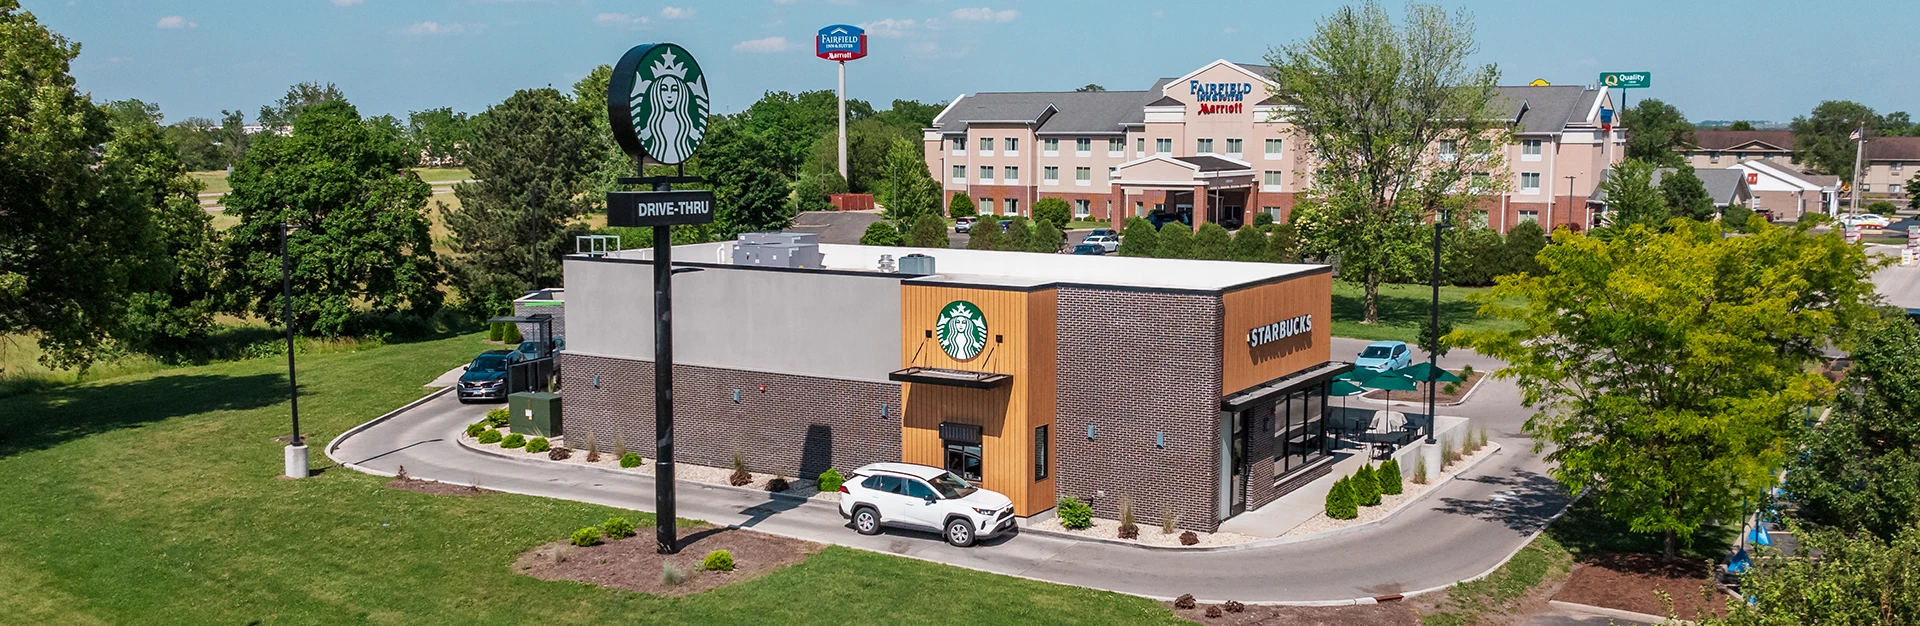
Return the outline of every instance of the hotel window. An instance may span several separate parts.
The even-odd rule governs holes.
[[[982,184],[994,184],[994,167],[990,166],[981,166],[979,182]]]
[[[1742,152],[1737,152],[1735,155],[1736,161],[1745,161],[1748,157],[1748,153]]]
[[[1888,187],[1887,193],[1892,194],[1898,194],[1902,192],[1902,187],[1898,184],[1889,184]]]
[[[956,137],[951,139],[951,150],[953,155],[960,156],[964,155],[965,151],[965,139],[962,137]]]
[[[1003,200],[1005,209],[1002,214],[1007,215],[1020,215],[1018,200],[1013,198],[1007,198]]]
[[[1283,140],[1276,138],[1269,138],[1265,140],[1265,147],[1264,154],[1267,159],[1277,159],[1281,157],[1283,146]]]
[[[1136,138],[1136,156],[1145,156],[1146,150],[1146,139],[1143,137],[1139,138]]]
[[[1083,157],[1091,155],[1091,138],[1077,138],[1075,141],[1075,155]]]
[[[1081,186],[1089,186],[1091,183],[1091,167],[1076,167],[1076,185]]]
[[[1896,161],[1891,163],[1890,168],[1893,172],[1901,172],[1903,168],[1903,162]]]
[[[1469,191],[1473,193],[1488,193],[1492,191],[1490,174],[1486,172],[1476,172],[1471,175],[1471,187]]]
[[[1145,215],[1144,203],[1141,201],[1135,201],[1135,215],[1137,216],[1144,217]]]
[[[1534,139],[1522,140],[1522,161],[1537,161],[1541,159],[1542,147],[1542,141]]]
[[[1172,147],[1172,140],[1169,138],[1155,138],[1155,153],[1158,155],[1167,155],[1171,153]]]
[[[1107,148],[1109,157],[1124,157],[1125,147],[1125,142],[1123,138],[1109,138]]]
[[[1034,481],[1047,479],[1049,466],[1048,460],[1050,448],[1049,443],[1049,427],[1045,425],[1035,427],[1034,440],[1035,444],[1034,453]]]
[[[1282,215],[1282,210],[1278,207],[1262,207],[1261,211],[1269,215],[1276,223],[1281,221]]]
[[[994,143],[992,138],[988,137],[981,137],[979,140],[979,155],[984,156],[992,156],[994,151]]]
[[[1263,191],[1280,191],[1283,184],[1282,171],[1268,170],[1263,172]]]
[[[1078,199],[1074,201],[1074,216],[1083,218],[1089,216],[1091,212],[1090,200]]]
[[[1005,138],[1004,143],[1005,152],[1003,153],[1007,156],[1018,156],[1019,150],[1019,138]]]
[[[1439,140],[1437,151],[1440,160],[1447,161],[1454,160],[1457,156],[1458,145],[1456,140]]]
[[[1059,168],[1055,166],[1047,166],[1043,168],[1043,183],[1049,185],[1057,184],[1059,173]]]
[[[1535,194],[1539,193],[1541,185],[1541,174],[1537,173],[1520,173],[1521,194]]]
[[[1007,184],[1017,184],[1019,181],[1019,168],[1015,166],[1004,166],[1003,181]]]
[[[1521,221],[1532,222],[1538,222],[1539,215],[1539,211],[1535,210],[1523,210],[1519,212],[1519,218]]]
[[[1056,138],[1043,139],[1043,154],[1046,156],[1058,156],[1059,140]]]
[[[966,170],[965,166],[959,165],[954,165],[952,168],[952,182],[959,183],[966,183]]]
[[[1110,181],[1118,179],[1117,172],[1117,166],[1111,166],[1107,168],[1107,180]]]
[[[1200,138],[1196,140],[1196,154],[1213,154],[1213,139],[1209,138]]]
[[[1243,140],[1238,138],[1230,138],[1226,140],[1226,152],[1228,156],[1235,157],[1239,157],[1243,152]]]
[[[987,214],[992,214],[994,209],[995,205],[992,199],[988,197],[981,197],[976,205],[978,207]]]
[[[1717,152],[1712,152],[1714,153],[1710,153],[1710,162],[1716,164],[1720,163],[1721,159],[1721,155]]]

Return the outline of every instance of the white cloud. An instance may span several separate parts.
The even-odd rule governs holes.
[[[407,34],[422,35],[459,34],[479,29],[475,27],[459,23],[442,24],[434,21],[425,21],[414,24],[406,29]]]
[[[788,51],[791,47],[789,42],[783,35],[739,42],[732,47],[733,51],[762,53],[775,53]]]
[[[183,16],[174,15],[161,18],[156,23],[156,27],[164,29],[176,29],[193,28],[197,27],[197,23],[186,20]]]
[[[364,0],[331,0],[331,3],[336,6],[349,6],[363,3]]]
[[[897,19],[889,18],[857,25],[872,35],[883,38],[897,38],[907,36],[922,25],[913,19]]]
[[[1151,15],[1155,20],[1164,18],[1164,10],[1156,10],[1151,13]]]
[[[695,9],[670,6],[666,6],[659,11],[659,15],[664,19],[681,19],[694,17]]]
[[[1238,29],[1234,27],[1227,27],[1222,30],[1226,34],[1234,34],[1238,32]]]
[[[1018,11],[1010,9],[996,11],[986,7],[978,8],[964,8],[954,10],[950,15],[955,19],[967,21],[1010,22],[1018,16]]]
[[[649,25],[652,19],[647,16],[638,16],[622,13],[600,13],[595,16],[594,23],[604,26],[629,27],[639,27]]]

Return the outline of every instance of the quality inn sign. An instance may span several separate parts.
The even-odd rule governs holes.
[[[608,110],[613,133],[621,148],[630,155],[669,165],[683,163],[693,155],[704,137],[710,106],[706,77],[694,57],[678,44],[661,43],[636,46],[628,51],[614,68],[608,91]]]
[[[977,356],[984,350],[988,333],[988,326],[983,314],[978,307],[968,301],[954,301],[943,307],[936,322],[937,338],[944,352],[956,360],[966,361]]]

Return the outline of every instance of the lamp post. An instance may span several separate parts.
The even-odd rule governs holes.
[[[284,315],[283,322],[286,332],[286,346],[288,362],[289,395],[291,418],[291,438],[284,454],[284,474],[290,478],[306,478],[309,474],[307,448],[300,433],[298,418],[296,369],[294,337],[295,320],[291,300],[290,275],[290,257],[288,253],[289,233],[293,230],[284,220],[279,223]]]
[[[1569,175],[1564,177],[1569,181],[1568,192],[1569,203],[1572,204],[1574,182],[1577,177],[1573,175]],[[1591,210],[1589,209],[1584,227],[1589,230],[1593,227]],[[1569,207],[1569,219],[1571,219],[1571,207]]]
[[[1441,273],[1441,249],[1442,231],[1446,226],[1447,212],[1442,210],[1435,213],[1435,221],[1433,233],[1433,263],[1431,279],[1432,293],[1430,308],[1430,334],[1432,343],[1427,348],[1429,359],[1430,371],[1437,370],[1440,335],[1439,326],[1439,293]],[[1435,431],[1437,424],[1435,414],[1437,399],[1436,395],[1437,379],[1427,381],[1427,412],[1428,420],[1425,443],[1430,445],[1435,443]]]

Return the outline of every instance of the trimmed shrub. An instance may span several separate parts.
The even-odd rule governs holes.
[[[1209,618],[1218,618],[1222,616],[1223,612],[1221,607],[1217,605],[1210,605],[1205,611],[1205,616]]]
[[[1326,514],[1332,519],[1353,519],[1357,517],[1357,507],[1348,478],[1341,478],[1334,483],[1327,496],[1326,503]]]
[[[570,449],[563,447],[551,449],[548,453],[548,459],[557,461],[570,459],[572,452]]]
[[[999,250],[1002,246],[1002,240],[1005,236],[998,225],[999,218],[994,215],[985,215],[969,230],[968,241],[965,248],[975,250]]]
[[[1157,243],[1157,233],[1149,221],[1143,218],[1135,217],[1127,220],[1121,237],[1121,241],[1117,251],[1118,256],[1143,257],[1156,257]]]
[[[955,193],[950,200],[948,207],[948,216],[956,218],[977,216],[977,210],[971,199],[963,193]]]
[[[1072,496],[1063,496],[1056,502],[1056,515],[1064,528],[1077,530],[1091,527],[1093,513],[1090,505]]]
[[[1226,229],[1217,223],[1207,222],[1200,226],[1194,236],[1191,255],[1187,258],[1210,260],[1227,260],[1231,253],[1231,236]]]
[[[1395,459],[1389,459],[1375,473],[1375,477],[1378,484],[1380,493],[1387,495],[1397,495],[1402,494],[1404,490],[1400,468]]]
[[[602,534],[599,528],[590,526],[576,530],[570,537],[570,543],[575,546],[579,546],[583,547],[596,545],[602,543]]]
[[[497,322],[489,323],[488,336],[488,341],[498,342],[502,341],[504,334],[504,323]]]
[[[707,554],[702,563],[702,568],[711,571],[733,571],[735,568],[735,563],[733,558],[729,551],[723,549],[721,550],[715,550]]]
[[[640,466],[643,460],[640,454],[634,453],[627,453],[619,457],[619,463],[621,467],[630,469]]]
[[[527,443],[527,439],[522,434],[514,433],[506,436],[500,445],[504,448],[512,449],[524,447]]]
[[[1196,533],[1192,531],[1183,531],[1179,537],[1179,542],[1184,546],[1190,546],[1199,544],[1199,539]]]
[[[1065,225],[1072,219],[1070,206],[1066,200],[1054,197],[1044,197],[1032,203],[1032,215],[1035,222],[1044,221],[1050,222],[1057,227]],[[1892,211],[1890,210],[1883,214],[1891,215]]]
[[[1018,215],[1008,216],[1009,223],[997,249],[1004,251],[1028,251],[1033,233],[1033,225],[1027,217]]]
[[[1222,605],[1227,612],[1238,613],[1244,612],[1245,606],[1243,603],[1236,601],[1229,600]]]
[[[509,423],[509,411],[505,408],[497,408],[488,411],[487,416],[484,422],[487,426],[495,428],[506,427]]]
[[[1233,233],[1228,256],[1230,260],[1246,262],[1255,262],[1268,261],[1268,241],[1266,231],[1259,227],[1242,227]]]
[[[1162,225],[1158,231],[1154,256],[1158,258],[1187,259],[1195,258],[1193,233],[1192,228],[1177,221],[1172,221]]]
[[[783,477],[776,476],[775,478],[769,480],[765,488],[770,492],[784,492],[790,489],[790,483]]]
[[[1065,234],[1052,222],[1045,220],[1041,220],[1036,223],[1028,244],[1028,251],[1039,253],[1056,253],[1060,251],[1065,242]]]
[[[750,483],[752,479],[751,475],[747,469],[741,454],[737,452],[733,455],[733,471],[729,476],[728,481],[730,485],[738,487],[746,485]]]
[[[1355,474],[1354,479],[1351,483],[1356,504],[1364,506],[1378,506],[1381,502],[1381,493],[1375,470],[1370,463],[1365,465]]]
[[[523,338],[517,324],[513,323],[504,323],[502,342],[511,345],[516,345],[522,342]]]
[[[921,216],[914,221],[906,241],[907,245],[916,247],[937,248],[951,248],[951,242],[946,233],[946,221],[939,216],[929,213]]]
[[[620,539],[635,536],[634,524],[622,517],[615,516],[608,519],[599,527],[608,539]]]
[[[819,492],[837,492],[841,486],[845,482],[845,478],[836,469],[830,468],[817,476],[817,484]]]
[[[488,429],[488,425],[481,422],[476,422],[466,427],[465,434],[470,437],[477,437]]]
[[[536,437],[526,441],[526,451],[533,453],[545,452],[551,449],[549,440],[543,437]]]
[[[1275,222],[1275,218],[1270,212],[1264,211],[1259,211],[1255,216],[1253,225],[1256,227],[1265,227],[1271,225]]]
[[[884,221],[878,221],[869,225],[859,241],[860,245],[875,246],[903,246],[903,240],[898,229],[888,222]]]
[[[1183,594],[1174,601],[1174,607],[1178,609],[1191,609],[1195,607],[1196,603],[1194,597],[1190,594]]]
[[[502,438],[500,431],[490,429],[483,432],[477,436],[478,443],[485,444],[492,444],[500,442]]]

